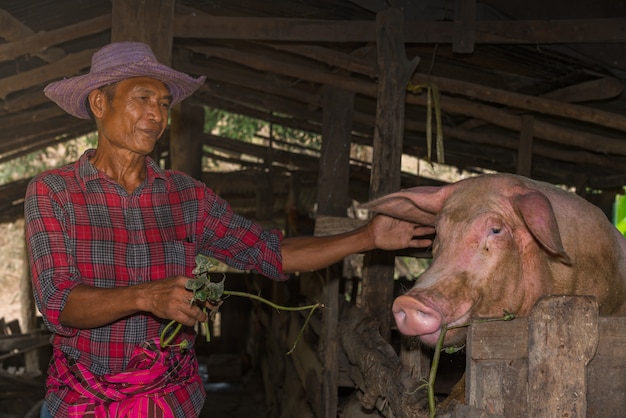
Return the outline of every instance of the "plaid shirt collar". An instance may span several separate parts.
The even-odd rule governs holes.
[[[96,150],[94,149],[87,149],[77,162],[77,177],[79,182],[85,191],[87,188],[87,183],[91,181],[103,178],[102,173],[90,162],[90,158],[95,154]],[[146,181],[143,183],[149,185],[153,183],[155,179],[161,179],[167,182],[165,171],[151,158],[148,155],[145,160],[146,162]]]

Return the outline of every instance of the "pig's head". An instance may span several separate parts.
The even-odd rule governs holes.
[[[513,178],[494,176],[483,176],[440,187],[417,187],[388,195],[364,205],[368,209],[424,225],[435,226],[436,234],[432,246],[432,264],[418,279],[414,287],[394,301],[393,312],[399,331],[407,335],[418,336],[425,344],[436,345],[442,325],[449,327],[468,323],[471,317],[500,317],[507,311],[525,317],[541,295],[550,292],[552,264],[567,266],[572,262],[563,248],[556,219],[549,200],[543,193],[528,188]],[[466,327],[447,330],[444,345],[457,344],[465,338]]]

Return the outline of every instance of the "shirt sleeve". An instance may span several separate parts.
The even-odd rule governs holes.
[[[283,235],[279,229],[264,229],[258,224],[242,216],[235,213],[227,202],[207,189],[204,208],[205,218],[202,242],[200,246],[200,252],[208,256],[213,257],[239,270],[252,270],[274,280],[286,280],[290,276],[282,272],[282,258],[281,247]]]
[[[69,236],[67,231],[66,216],[58,198],[64,194],[53,193],[47,182],[42,181],[40,177],[30,182],[25,197],[25,232],[35,300],[38,308],[47,326],[52,332],[68,336],[74,335],[78,330],[62,326],[59,322],[59,317],[65,305],[69,292],[78,285],[80,276],[73,262],[74,258],[69,245]]]

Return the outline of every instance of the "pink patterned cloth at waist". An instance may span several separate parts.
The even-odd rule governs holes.
[[[136,347],[124,372],[100,376],[95,375],[82,365],[66,357],[58,348],[54,350],[52,367],[56,369],[54,375],[56,379],[48,379],[48,388],[67,387],[74,393],[76,400],[68,406],[69,417],[86,417],[103,418],[110,417],[121,418],[125,417],[132,418],[144,417],[148,418],[175,418],[169,395],[176,391],[183,389],[200,378],[197,372],[197,363],[191,350],[182,351],[177,349],[160,349],[158,339],[151,341],[147,341]]]

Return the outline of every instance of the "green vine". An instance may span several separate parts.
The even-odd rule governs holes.
[[[439,364],[441,352],[444,351],[449,354],[453,354],[464,348],[464,346],[457,346],[443,347],[446,333],[448,330],[453,329],[468,327],[474,323],[482,323],[500,321],[509,321],[515,318],[515,314],[511,313],[505,311],[502,317],[494,318],[477,319],[472,322],[448,327],[446,324],[441,325],[440,334],[434,350],[433,358],[431,364],[428,380],[418,387],[417,390],[427,387],[429,411],[429,418],[434,418],[436,414],[436,405],[435,392],[434,388],[435,384],[436,376]]]
[[[414,94],[421,94],[424,89],[426,89],[427,106],[426,107],[427,115],[426,119],[427,161],[432,164],[431,156],[432,150],[432,128],[433,110],[434,110],[436,129],[436,146],[437,162],[442,164],[445,163],[444,153],[443,132],[442,119],[440,101],[440,93],[437,85],[429,83],[421,84],[416,84],[409,82],[406,88],[408,91]]]
[[[292,347],[285,355],[290,355],[294,351],[303,334],[304,330],[316,309],[323,308],[323,304],[319,303],[304,306],[294,307],[288,307],[279,305],[260,296],[245,292],[224,290],[225,274],[220,282],[211,282],[209,272],[213,269],[214,265],[210,258],[200,254],[195,257],[196,266],[192,272],[194,275],[194,279],[189,279],[185,285],[186,289],[192,291],[191,304],[198,304],[204,312],[208,314],[210,321],[214,320],[221,306],[224,301],[223,296],[235,296],[244,297],[264,303],[277,310],[290,311],[296,311],[309,310],[309,313]],[[170,346],[177,346],[183,349],[188,348],[189,344],[188,340],[183,340],[180,344],[176,345],[170,344],[180,331],[183,325],[172,319],[164,328],[160,335],[160,343],[163,348]],[[206,336],[206,341],[210,343],[210,334],[208,322],[204,322],[203,325]],[[209,314],[206,302],[210,303],[212,307]],[[174,327],[173,332],[169,330]]]

